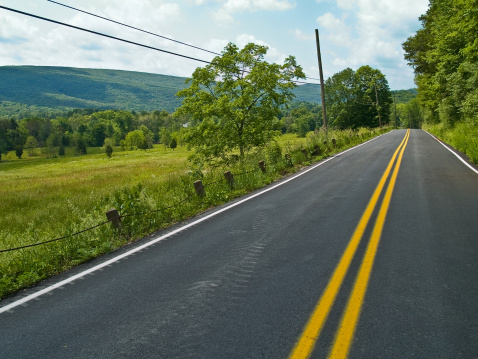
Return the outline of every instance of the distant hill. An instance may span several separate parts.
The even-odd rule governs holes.
[[[408,102],[416,97],[418,93],[416,89],[412,88],[413,89],[403,90],[398,90],[392,91],[392,95],[393,95],[397,104],[403,103],[407,103]]]
[[[51,117],[63,114],[70,110],[87,108],[100,109],[119,109],[133,111],[144,111],[165,110],[172,113],[181,103],[175,96],[178,91],[184,88],[186,78],[147,73],[116,70],[88,69],[61,67],[23,66],[2,66],[0,70],[0,116],[21,118],[29,116]],[[320,103],[320,89],[318,85],[305,84],[297,87],[294,91],[296,95],[295,101],[304,102]],[[397,91],[397,103],[411,96],[416,97],[416,91],[410,94],[410,90]]]
[[[16,110],[21,112],[36,111],[64,111],[78,108],[121,109],[135,111],[149,111],[165,109],[170,112],[180,105],[180,101],[174,95],[184,87],[185,78],[145,73],[115,70],[85,69],[61,67],[15,66],[0,67],[0,115],[13,115],[12,111]]]

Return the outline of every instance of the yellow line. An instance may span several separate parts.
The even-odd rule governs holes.
[[[319,337],[321,330],[333,304],[358,246],[379,198],[397,155],[400,149],[405,142],[407,135],[406,135],[396,150],[380,180],[359,222],[349,243],[326,288],[321,298],[316,306],[292,352],[288,359],[302,359],[310,356]]]
[[[389,206],[400,166],[409,136],[409,130],[407,133],[405,144],[402,148],[396,165],[386,191],[364,258],[362,263],[350,298],[332,349],[328,358],[338,359],[339,358],[347,358],[353,338],[355,330],[360,314],[361,309],[378,247]]]

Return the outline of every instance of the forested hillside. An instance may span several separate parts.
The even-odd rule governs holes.
[[[180,105],[180,101],[174,95],[184,87],[185,78],[145,73],[113,70],[86,69],[59,67],[11,66],[0,67],[0,116],[10,116],[23,117],[40,114],[36,111],[52,112],[57,115],[59,111],[84,108],[115,109],[134,111],[143,111],[164,110],[171,112]]]
[[[109,109],[133,111],[146,111],[165,110],[172,113],[182,103],[175,96],[178,91],[184,88],[186,78],[146,73],[114,70],[88,69],[61,67],[15,66],[0,67],[0,116],[13,117],[19,119],[32,116],[53,117],[65,114],[69,110],[90,108],[95,109]],[[307,84],[296,87],[294,91],[297,102],[309,102],[320,103],[320,86]]]

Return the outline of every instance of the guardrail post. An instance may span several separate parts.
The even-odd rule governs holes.
[[[262,172],[262,173],[266,173],[265,161],[264,163],[264,161],[260,161],[258,164]]]
[[[106,212],[106,214],[107,220],[111,222],[116,229],[120,230],[122,227],[121,218],[118,211],[114,208],[111,209]]]
[[[194,186],[196,193],[200,198],[204,198],[206,196],[205,189],[201,180],[198,180],[194,182]]]
[[[224,174],[224,176],[231,190],[234,188],[234,178],[233,174],[229,171],[226,171]]]

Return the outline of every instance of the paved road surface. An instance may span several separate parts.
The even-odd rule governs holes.
[[[225,207],[189,221],[187,229],[173,228],[165,238],[128,256],[131,247],[96,260],[0,302],[0,358],[307,358],[346,357],[361,358],[478,358],[478,174],[468,168],[431,136],[420,130],[396,130],[339,156],[269,191],[229,208]],[[47,293],[28,300],[42,289]],[[134,246],[152,243],[150,238]],[[50,290],[58,282],[62,288]]]

